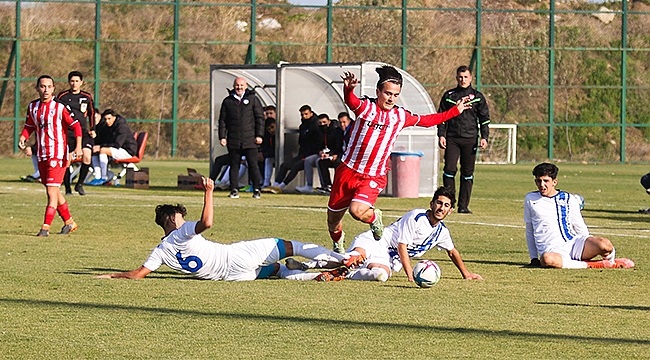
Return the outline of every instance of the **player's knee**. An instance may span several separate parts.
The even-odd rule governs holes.
[[[609,239],[602,237],[593,237],[593,238],[601,252],[602,253],[610,253],[613,249],[613,245]]]
[[[366,222],[371,218],[374,211],[372,208],[364,204],[356,202],[353,202],[350,207],[349,210],[350,215],[356,220]]]
[[[382,268],[373,268],[372,270],[375,276],[375,281],[386,282],[389,278],[390,277],[389,273],[386,269]]]
[[[542,266],[542,267],[555,268],[562,268],[562,261],[561,257],[557,254],[551,253],[544,253],[540,258],[540,262]]]

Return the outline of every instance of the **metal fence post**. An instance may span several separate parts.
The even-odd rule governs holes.
[[[96,0],[95,7],[95,30],[94,53],[94,104],[97,109],[101,108],[100,107],[100,83],[101,63],[100,59],[101,47],[101,0]]]
[[[407,48],[408,40],[407,35],[408,31],[407,27],[407,6],[408,0],[402,0],[401,17],[401,29],[402,33],[401,40],[401,68],[405,70],[407,67]]]
[[[173,45],[173,68],[172,101],[172,123],[171,156],[173,157],[176,155],[178,146],[177,142],[178,136],[178,92],[179,72],[178,68],[179,48],[179,33],[180,11],[180,0],[175,0],[174,7],[174,32],[173,36],[174,40]]]
[[[554,120],[554,86],[555,64],[555,0],[550,0],[549,25],[549,48],[548,61],[549,65],[548,76],[548,82],[549,86],[548,95],[548,150],[547,155],[549,159],[553,159],[555,121]]]
[[[16,35],[15,44],[15,71],[14,106],[14,153],[19,152],[18,143],[20,132],[20,110],[21,106],[20,101],[21,75],[20,69],[21,59],[21,16],[22,0],[17,0],[15,12],[16,12],[15,37]]]
[[[622,16],[621,39],[621,88],[620,111],[620,162],[623,163],[626,161],[626,131],[627,127],[626,114],[627,83],[627,51],[628,45],[627,36],[628,14],[628,1],[622,1]]]

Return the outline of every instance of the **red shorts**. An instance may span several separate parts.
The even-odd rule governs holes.
[[[38,166],[41,177],[41,182],[46,186],[59,186],[62,184],[65,172],[69,164],[67,160],[50,159],[45,161],[39,161]]]
[[[342,163],[336,169],[328,204],[328,209],[335,212],[343,211],[347,209],[353,200],[364,203],[373,208],[375,201],[385,187],[387,182],[386,176],[371,176],[359,173]]]

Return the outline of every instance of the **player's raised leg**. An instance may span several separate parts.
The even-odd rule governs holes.
[[[383,229],[384,229],[381,210],[375,208],[365,202],[353,201],[350,206],[349,211],[353,218],[359,221],[369,224],[374,238],[375,240],[379,240],[383,234]]]

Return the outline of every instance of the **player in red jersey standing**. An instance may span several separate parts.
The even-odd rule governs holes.
[[[364,98],[360,99],[353,92],[359,81],[352,72],[345,72],[341,77],[344,82],[344,99],[347,106],[356,114],[356,120],[351,126],[349,143],[342,159],[342,164],[337,167],[328,205],[328,227],[335,251],[344,252],[342,222],[347,208],[354,219],[369,224],[375,239],[379,241],[383,232],[383,225],[381,211],[374,208],[375,201],[387,183],[386,174],[388,170],[387,163],[395,141],[403,128],[412,126],[431,127],[453,118],[470,107],[461,101],[453,108],[443,113],[422,115],[417,115],[396,105],[397,100],[401,91],[402,75],[392,66],[383,66],[376,69],[379,77],[376,88],[377,99]]]
[[[76,140],[76,146],[72,157],[82,157],[82,131],[79,122],[75,120],[66,106],[54,100],[54,93],[55,89],[52,77],[48,75],[42,75],[37,79],[36,86],[40,98],[31,102],[27,109],[26,121],[19,140],[19,148],[24,149],[26,140],[30,137],[31,133],[36,132],[36,137],[38,165],[41,176],[41,181],[46,188],[48,203],[46,207],[43,226],[36,236],[48,236],[50,227],[56,213],[60,215],[65,224],[60,233],[67,234],[77,229],[77,225],[70,214],[68,205],[60,189],[64,174],[69,166],[69,158],[67,146],[67,132],[69,128],[73,129]]]

